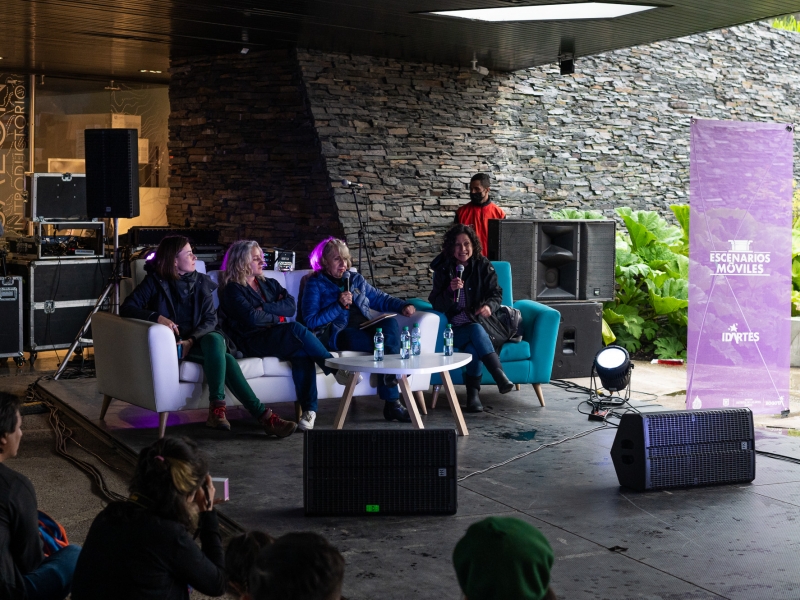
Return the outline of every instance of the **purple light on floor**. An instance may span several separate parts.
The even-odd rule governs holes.
[[[321,241],[311,252],[309,256],[310,263],[313,270],[318,271],[322,270],[322,256],[325,245],[330,241],[337,238],[330,236]]]
[[[156,255],[156,251],[152,251],[145,257],[145,261],[147,262],[153,259]]]

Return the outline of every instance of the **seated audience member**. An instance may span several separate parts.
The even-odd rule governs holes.
[[[496,272],[490,261],[481,254],[481,244],[472,228],[465,225],[456,224],[445,233],[441,254],[430,264],[434,272],[432,290],[428,298],[435,310],[444,313],[447,319],[453,325],[454,345],[462,351],[473,354],[473,359],[466,367],[465,381],[467,390],[466,412],[481,412],[483,408],[479,396],[481,380],[481,362],[485,365],[503,395],[514,389],[514,384],[507,378],[491,340],[481,324],[481,320],[488,318],[500,307],[502,299],[502,289],[498,284]],[[460,278],[457,271],[458,265],[464,269]]]
[[[231,245],[226,255],[221,291],[219,297],[224,330],[244,354],[251,357],[276,357],[291,363],[296,396],[303,410],[298,426],[302,430],[311,430],[314,426],[318,404],[318,395],[316,383],[316,364],[327,374],[335,374],[338,382],[345,385],[349,373],[326,367],[325,360],[332,357],[323,344],[303,325],[297,322],[286,322],[286,318],[295,315],[296,301],[276,280],[263,276],[264,256],[256,241],[240,240]]]
[[[488,221],[492,219],[506,219],[506,214],[502,209],[491,201],[489,196],[491,180],[487,173],[477,173],[470,180],[470,202],[457,210],[454,222],[470,226],[475,230],[477,236],[481,243],[481,250],[475,251],[487,257],[488,241]]]
[[[22,434],[22,418],[19,411],[20,401],[15,395],[0,391],[0,599],[62,600],[69,595],[76,563],[80,552],[80,547],[75,545],[66,546],[45,558],[39,531],[36,494],[29,479],[9,468],[4,462],[17,456]]]
[[[279,418],[271,409],[264,406],[250,387],[233,355],[227,351],[227,340],[218,329],[212,293],[218,287],[208,276],[196,271],[196,257],[187,238],[182,236],[167,236],[159,244],[153,265],[145,268],[150,270],[146,277],[125,300],[120,308],[120,316],[164,324],[172,330],[181,349],[181,359],[202,364],[209,391],[209,413],[206,425],[211,428],[227,430],[231,427],[226,415],[225,386],[261,424],[268,435],[286,437],[295,431],[296,424]]]
[[[90,528],[76,569],[71,600],[180,600],[189,600],[189,586],[200,593],[215,597],[225,594],[227,579],[217,516],[213,508],[215,490],[209,474],[207,461],[194,442],[185,438],[163,438],[140,451],[134,475],[129,488],[129,501],[111,503],[97,516]],[[196,544],[192,536],[195,530],[199,536],[201,547]]]
[[[310,532],[288,533],[279,538],[260,552],[250,578],[250,587],[252,600],[344,600],[341,595],[344,577],[345,563],[339,551],[320,535]]]
[[[457,544],[453,553],[453,562],[460,588],[466,600],[557,600],[550,586],[550,574],[554,559],[553,550],[544,535],[535,527],[519,519],[507,517],[489,517],[470,526],[464,536]]]
[[[378,290],[371,285],[358,273],[350,273],[349,292],[342,276],[352,265],[350,252],[344,241],[332,237],[324,244],[320,258],[320,269],[307,280],[302,300],[302,313],[307,327],[312,330],[329,349],[337,351],[347,350],[373,353],[373,340],[377,327],[383,328],[385,354],[400,354],[400,332],[398,322],[393,318],[388,318],[362,330],[360,326],[371,319],[370,311],[402,313],[405,317],[414,314],[415,309],[412,305]],[[399,400],[399,392],[396,375],[379,376],[377,388],[379,397],[385,401],[384,418],[389,421],[410,422],[410,416]]]
[[[225,563],[230,586],[235,594],[242,600],[253,600],[249,592],[249,578],[256,564],[256,561],[261,550],[275,541],[272,537],[262,531],[253,531],[233,537],[228,543],[225,554]]]

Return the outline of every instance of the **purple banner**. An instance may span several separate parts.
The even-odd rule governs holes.
[[[757,413],[777,413],[789,408],[789,366],[791,295],[791,250],[793,126],[783,124],[693,120],[691,125],[690,184],[690,250],[688,336],[687,409],[747,407]]]

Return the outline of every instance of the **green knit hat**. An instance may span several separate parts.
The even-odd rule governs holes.
[[[554,553],[546,538],[537,528],[519,519],[506,517],[489,517],[470,526],[465,535],[456,545],[453,555],[453,562],[461,590],[469,600],[542,600],[547,592],[550,580],[550,573],[554,560]]]

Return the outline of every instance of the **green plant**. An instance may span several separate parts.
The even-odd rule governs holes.
[[[551,211],[551,218],[556,219],[577,219],[584,220],[605,219],[605,216],[599,211],[586,210],[586,211],[569,208],[553,211]]]
[[[800,32],[800,25],[793,14],[777,18],[773,22],[771,27],[775,28],[795,32]]]
[[[625,224],[627,231],[618,231],[616,247],[616,279],[618,288],[615,301],[604,304],[604,318],[616,337],[616,341],[630,352],[642,351],[663,358],[685,357],[688,319],[688,249],[689,205],[670,206],[680,226],[671,225],[654,211],[634,211],[627,207],[615,210]]]

